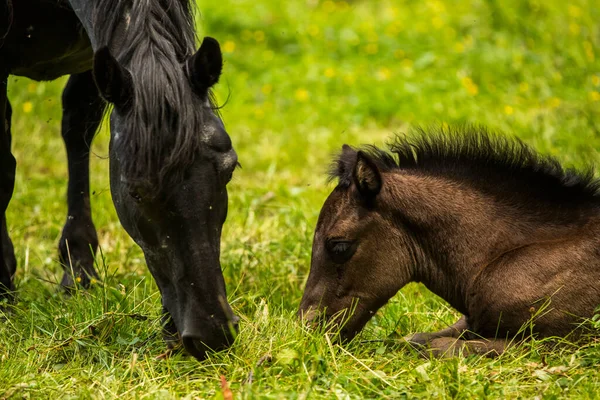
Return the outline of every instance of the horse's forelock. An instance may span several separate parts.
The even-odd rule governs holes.
[[[121,154],[121,168],[126,181],[135,184],[162,185],[177,179],[194,160],[201,147],[201,135],[204,113],[211,111],[198,106],[198,100],[192,90],[183,64],[195,51],[195,37],[193,6],[188,0],[134,0],[127,2],[120,0],[102,0],[98,4],[94,22],[98,43],[109,45],[119,62],[131,72],[134,96],[131,109],[123,119],[120,129],[124,133],[115,145],[115,150]],[[212,105],[212,95],[208,100]]]

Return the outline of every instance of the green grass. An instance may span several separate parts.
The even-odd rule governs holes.
[[[344,348],[331,343],[322,335],[304,330],[294,319],[309,266],[312,233],[321,204],[330,190],[324,176],[330,156],[344,144],[381,143],[412,125],[475,122],[519,136],[539,150],[577,166],[600,161],[600,10],[595,1],[477,0],[459,2],[382,0],[340,1],[221,0],[200,2],[199,32],[218,38],[225,52],[224,74],[217,90],[227,128],[243,165],[229,186],[230,212],[224,228],[222,261],[230,302],[242,321],[236,345],[201,362],[181,355],[155,360],[165,350],[159,334],[159,295],[139,250],[121,228],[112,205],[108,181],[107,130],[102,130],[96,138],[92,163],[92,204],[102,252],[97,260],[105,285],[67,298],[56,289],[61,275],[56,246],[66,215],[66,161],[59,128],[61,91],[66,79],[44,84],[11,77],[9,95],[14,107],[13,146],[18,163],[16,191],[7,216],[18,259],[18,303],[13,313],[0,323],[0,398],[209,398],[222,396],[219,376],[224,374],[236,397],[277,398],[595,398],[599,380],[600,344],[551,346],[535,340],[494,360],[479,358],[428,361],[407,348],[382,341],[389,335],[439,329],[454,321],[458,314],[420,285],[410,284],[376,315],[363,334]]]

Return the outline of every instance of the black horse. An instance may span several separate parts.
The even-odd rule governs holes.
[[[222,68],[222,55],[217,41],[207,37],[195,52],[194,6],[183,0],[0,0],[0,214],[1,220],[0,273],[0,296],[11,297],[14,287],[12,279],[17,266],[4,215],[14,190],[16,162],[11,152],[11,108],[7,96],[7,77],[12,74],[39,80],[51,80],[66,74],[71,74],[63,93],[62,133],[68,156],[68,215],[59,244],[60,257],[65,268],[62,285],[69,289],[79,280],[86,288],[96,273],[93,262],[98,243],[89,203],[89,146],[106,110],[105,100],[114,105],[110,114],[110,181],[113,200],[122,225],[141,248],[161,292],[165,318],[165,338],[170,342],[181,340],[187,351],[201,360],[208,349],[222,348],[231,342],[238,321],[227,302],[224,281],[220,267],[220,235],[227,212],[227,185],[237,164],[237,157],[223,123],[214,110],[210,89],[219,79]]]

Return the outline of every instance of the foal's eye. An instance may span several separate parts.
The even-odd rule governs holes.
[[[335,239],[331,239],[326,241],[326,248],[333,262],[340,264],[345,262],[351,258],[356,250],[357,247],[355,242],[351,241]]]

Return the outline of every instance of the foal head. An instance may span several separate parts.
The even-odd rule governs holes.
[[[408,281],[411,267],[414,261],[412,252],[413,246],[411,236],[394,222],[390,205],[390,189],[386,177],[394,160],[388,155],[374,148],[372,152],[379,152],[376,158],[363,151],[355,151],[345,144],[342,152],[331,174],[339,178],[339,183],[326,200],[320,214],[314,236],[310,272],[300,307],[300,315],[310,321],[323,318],[335,327],[340,327],[341,339],[351,339],[358,333],[378,309],[382,306]]]
[[[206,37],[197,52],[180,63],[173,62],[175,57],[168,54],[169,48],[150,48],[145,54],[140,50],[115,58],[107,46],[96,52],[94,63],[95,80],[102,96],[115,106],[111,114],[110,177],[113,200],[122,225],[144,252],[147,264],[160,289],[164,309],[170,314],[187,351],[198,358],[203,358],[208,348],[217,349],[228,345],[234,337],[237,321],[227,301],[225,286],[220,264],[220,239],[222,226],[226,218],[228,200],[226,187],[237,164],[237,157],[224,126],[211,104],[209,89],[218,81],[222,67],[222,55],[217,41]]]

